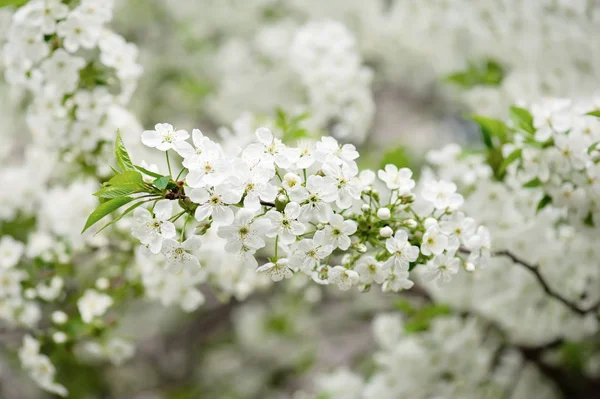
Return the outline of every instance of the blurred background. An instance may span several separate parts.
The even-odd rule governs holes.
[[[593,101],[600,76],[600,2],[589,0],[369,0],[116,0],[109,28],[136,46],[142,71],[119,122],[125,141],[137,158],[153,162],[138,142],[141,131],[164,121],[183,129],[199,128],[207,135],[221,139],[224,147],[247,143],[259,125],[280,129],[283,119],[306,115],[300,122],[303,129],[357,145],[361,167],[376,169],[387,163],[414,168],[416,174],[428,173],[426,153],[454,142],[474,152],[482,147],[477,126],[468,118],[475,114],[506,120],[510,104],[529,105],[550,96]],[[424,284],[401,295],[328,289],[298,278],[276,285],[244,269],[218,246],[205,245],[201,260],[210,270],[205,282],[171,282],[165,275],[152,282],[144,275],[144,260],[123,242],[128,258],[123,262],[112,257],[108,244],[95,242],[96,264],[81,254],[68,261],[90,274],[136,276],[141,294],[123,302],[115,334],[129,342],[101,359],[88,354],[52,357],[59,380],[68,387],[72,398],[159,399],[208,399],[511,398],[600,398],[600,357],[597,318],[573,316],[546,297],[530,276],[502,261],[489,274],[455,280],[448,289]],[[24,176],[13,169],[22,163],[29,177],[62,170],[61,161],[45,168],[44,159],[30,151],[51,152],[28,120],[32,94],[7,80],[0,82],[0,174],[6,187],[0,196],[1,236],[22,237],[47,229],[32,197],[40,195],[9,188]],[[32,384],[15,355],[25,330],[0,322],[0,397],[10,399],[53,397]],[[57,207],[48,213],[85,215],[88,206],[77,210],[60,196],[73,181],[67,179],[59,189],[50,176],[46,196],[55,188]],[[189,309],[163,287],[172,283],[176,290],[198,288],[205,297],[205,304]],[[0,8],[0,43],[8,40],[15,7]],[[532,230],[524,228],[515,233],[504,232],[498,242],[513,246],[531,239]],[[496,222],[485,208],[472,211],[494,230]],[[480,158],[464,165],[464,175],[477,175]],[[15,215],[37,214],[30,227]],[[73,216],[76,234],[82,224]],[[45,303],[41,315],[52,312]]]

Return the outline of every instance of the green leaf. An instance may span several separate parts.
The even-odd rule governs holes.
[[[170,176],[162,176],[154,180],[153,184],[158,188],[162,190],[164,190],[168,185],[170,181]]]
[[[392,164],[400,168],[409,166],[410,162],[407,152],[408,152],[406,148],[402,146],[400,146],[385,153],[382,158],[380,168],[384,168],[388,164]]]
[[[116,218],[101,228],[96,234],[100,233],[102,231],[111,225],[115,224],[125,216],[141,205],[148,202],[155,200],[153,199],[148,199],[144,201],[140,201],[134,204],[128,208],[120,215]]]
[[[502,176],[506,170],[510,164],[511,164],[522,157],[522,150],[523,149],[519,148],[511,152],[503,161],[499,168],[498,173]]]
[[[543,182],[537,177],[529,181],[524,184],[523,185],[524,188],[533,188],[538,187],[543,185]]]
[[[491,149],[494,146],[493,141],[493,137],[498,138],[501,143],[507,142],[509,137],[509,129],[504,122],[497,120],[478,115],[475,115],[470,118],[474,121],[480,126],[481,133],[483,137],[483,140],[487,148]]]
[[[0,0],[0,7],[13,6],[19,7],[27,3],[30,0]]]
[[[135,170],[133,164],[126,148],[124,144],[121,135],[119,130],[115,141],[115,146],[114,150],[115,154],[115,158],[118,166],[124,171]]]
[[[589,154],[591,154],[597,147],[600,142],[600,141],[596,141],[588,147],[587,152]]]
[[[86,230],[90,227],[103,218],[112,212],[124,205],[134,200],[134,198],[130,197],[120,197],[118,198],[114,198],[108,201],[101,204],[90,214],[82,231],[83,234]]]
[[[139,185],[143,187],[144,182],[141,173],[136,171],[126,171],[119,174],[110,179],[105,185],[108,186],[120,186],[124,185],[135,184]]]
[[[141,186],[138,184],[125,184],[117,186],[110,186],[104,187],[94,194],[96,196],[102,198],[115,198],[119,197],[128,196],[135,193],[146,192],[145,187]]]
[[[154,172],[153,172],[140,166],[134,165],[134,167],[146,175],[156,178],[159,178],[164,176],[158,173]]]
[[[590,211],[587,215],[583,221],[586,226],[591,227],[595,227],[595,221],[594,223],[593,213]]]
[[[536,209],[536,213],[540,211],[544,208],[552,203],[552,197],[551,197],[546,194],[540,201]]]
[[[515,107],[514,106],[510,108],[510,117],[516,128],[527,133],[531,134],[535,134],[535,129],[533,125],[533,118],[529,111],[523,108]]]
[[[478,86],[499,86],[504,79],[505,73],[501,65],[492,60],[487,60],[477,63],[470,63],[466,70],[457,72],[449,75],[444,78],[444,81],[455,85],[465,89],[472,89]]]
[[[596,110],[594,111],[589,112],[585,115],[595,116],[596,117],[600,117],[600,110]]]

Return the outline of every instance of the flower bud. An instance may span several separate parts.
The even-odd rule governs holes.
[[[370,206],[368,204],[364,204],[361,206],[361,210],[365,213],[369,211],[370,210]]]
[[[64,332],[60,331],[56,332],[52,335],[52,337],[53,341],[58,344],[61,344],[67,341],[68,337],[67,336]]]
[[[287,197],[285,195],[281,194],[277,197],[277,200],[282,203],[287,201]]]
[[[392,236],[394,232],[393,231],[389,226],[384,226],[386,227],[381,228],[379,232],[379,233],[381,237],[388,238]]]
[[[365,253],[367,252],[367,248],[366,245],[362,244],[358,244],[356,247],[356,250],[360,253]]]
[[[468,272],[473,272],[475,269],[475,265],[473,263],[469,262],[468,262],[465,267],[465,270]]]
[[[25,298],[31,300],[36,298],[37,294],[36,290],[32,288],[27,288],[24,292],[24,294]]]
[[[51,318],[54,324],[61,325],[67,322],[68,318],[67,314],[61,311],[56,311],[52,313]]]
[[[417,226],[417,222],[413,219],[406,219],[403,223],[406,227],[411,228],[415,228]]]
[[[390,209],[386,207],[382,207],[384,208],[379,208],[377,211],[377,217],[382,220],[386,220],[390,219],[391,215]]]
[[[106,278],[103,277],[96,280],[95,285],[97,289],[103,291],[109,288],[110,284],[110,281]]]

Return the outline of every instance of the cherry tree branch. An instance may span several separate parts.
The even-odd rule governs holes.
[[[507,257],[513,261],[513,263],[520,265],[530,272],[536,279],[546,294],[551,297],[557,300],[574,312],[583,316],[600,310],[600,301],[588,307],[582,307],[575,302],[567,298],[552,288],[540,273],[538,265],[527,262],[511,252],[505,249],[505,250],[492,251],[492,256],[501,257]],[[463,253],[470,253],[470,250],[464,248],[460,248],[459,251]]]

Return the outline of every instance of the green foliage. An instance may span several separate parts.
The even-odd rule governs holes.
[[[583,221],[586,226],[591,227],[595,227],[595,221],[594,223],[593,213],[590,211],[586,216]]]
[[[552,203],[552,197],[546,194],[539,202],[537,208],[536,207],[536,212],[538,212],[542,210],[544,208]]]
[[[401,299],[394,302],[394,306],[405,314],[406,318],[404,325],[404,331],[409,334],[428,330],[433,319],[437,317],[447,315],[451,313],[451,308],[445,305],[439,304],[433,304],[418,308],[414,306],[411,302],[405,299]]]
[[[154,186],[162,190],[166,189],[169,184],[170,180],[170,176],[161,176],[153,181]]]
[[[115,146],[114,151],[115,157],[117,164],[122,171],[135,170],[132,162],[127,150],[126,149],[121,136],[120,131],[117,132],[117,137],[115,141]]]
[[[384,168],[388,164],[392,164],[400,168],[405,167],[409,167],[410,163],[410,159],[407,153],[407,148],[403,146],[399,146],[385,153],[384,154],[381,161],[380,168]]]
[[[537,177],[529,181],[524,184],[523,185],[524,188],[532,188],[539,187],[543,185],[543,182]]]
[[[600,117],[600,110],[594,110],[596,111],[592,111],[586,114],[587,115],[598,117]]]
[[[516,129],[520,131],[525,132],[532,135],[535,133],[535,129],[533,125],[533,118],[529,111],[523,108],[515,107],[514,106],[510,108],[510,117]]]
[[[505,72],[501,65],[492,60],[486,60],[480,63],[470,63],[465,71],[457,72],[449,75],[444,78],[444,81],[455,85],[465,89],[471,89],[480,86],[499,86],[503,80],[505,75]]]
[[[108,201],[100,204],[90,215],[87,220],[84,228],[82,233],[86,231],[90,227],[109,214],[123,206],[135,199],[131,197],[119,197],[117,198],[113,198]]]
[[[276,127],[283,132],[282,141],[286,143],[294,142],[304,138],[310,137],[309,131],[301,126],[301,122],[305,120],[308,116],[308,113],[301,114],[292,118],[286,112],[280,108],[275,109],[276,114],[275,123]]]
[[[505,172],[509,165],[518,160],[522,158],[522,150],[523,149],[519,148],[511,152],[502,162],[498,170],[499,175],[504,175]]]
[[[27,3],[29,1],[27,0],[0,0],[0,9],[1,7],[14,6],[19,7]]]

